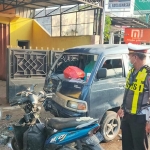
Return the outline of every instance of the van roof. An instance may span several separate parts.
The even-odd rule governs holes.
[[[98,55],[102,53],[106,54],[104,55],[108,54],[106,55],[111,54],[119,54],[128,53],[128,49],[127,44],[103,44],[99,45],[87,45],[81,46],[70,48],[65,51],[65,53],[69,53],[84,54],[97,54],[95,55],[99,54]]]

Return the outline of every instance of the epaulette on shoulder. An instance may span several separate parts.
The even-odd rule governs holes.
[[[150,73],[150,66],[146,65],[144,67],[147,71],[147,73]]]

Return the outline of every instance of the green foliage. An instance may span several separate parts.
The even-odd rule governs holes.
[[[110,16],[106,16],[105,18],[105,22],[104,35],[104,41],[108,41],[110,37],[111,21],[111,20]]]

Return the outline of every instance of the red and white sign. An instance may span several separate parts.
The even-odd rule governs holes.
[[[150,43],[150,29],[148,28],[126,28],[125,30],[124,37],[124,41],[126,44],[129,43],[137,44],[146,43]]]

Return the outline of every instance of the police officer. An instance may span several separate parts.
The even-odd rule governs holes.
[[[147,133],[150,132],[150,119],[149,121],[150,113],[149,107],[150,89],[150,70],[149,66],[146,65],[146,54],[149,48],[143,45],[137,45],[129,43],[128,46],[129,54],[129,63],[131,67],[131,69],[128,74],[126,80],[126,84],[124,96],[123,103],[117,114],[118,114],[119,117],[122,117],[122,123],[121,127],[122,131],[122,146],[123,150],[148,150],[148,146]]]

